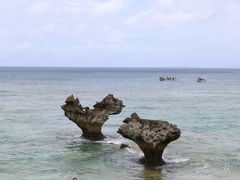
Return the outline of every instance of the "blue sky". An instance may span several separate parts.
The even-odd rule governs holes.
[[[240,67],[240,0],[147,0],[76,0],[0,0],[0,66],[53,66],[106,67]]]

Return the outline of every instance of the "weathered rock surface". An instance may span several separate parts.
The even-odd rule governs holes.
[[[66,98],[65,105],[61,106],[65,113],[65,116],[75,123],[81,128],[83,132],[82,136],[87,139],[94,140],[101,140],[105,137],[104,136],[101,131],[102,127],[103,124],[108,120],[108,116],[110,115],[119,114],[122,110],[124,106],[121,100],[117,99],[112,95],[110,94],[104,98],[101,102],[97,102],[93,107],[95,108],[91,109],[88,107],[83,107],[80,103],[78,98],[74,98],[74,96],[72,95]]]
[[[162,156],[164,150],[169,143],[179,138],[181,133],[177,126],[170,123],[166,121],[141,119],[136,113],[133,113],[132,115],[124,120],[124,124],[120,126],[119,130],[118,128],[118,133],[122,135],[124,137],[133,141],[138,144],[138,145],[143,152],[144,154],[144,158],[140,160],[145,164],[154,165],[160,165],[164,163]]]

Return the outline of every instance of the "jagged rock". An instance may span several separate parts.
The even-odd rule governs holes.
[[[138,144],[138,145],[143,152],[144,154],[144,158],[140,160],[145,164],[154,165],[160,165],[164,163],[162,156],[164,150],[169,143],[179,138],[181,133],[177,126],[170,123],[166,121],[141,119],[136,113],[132,113],[131,117],[127,118],[123,121],[125,123],[118,128],[118,133],[122,135],[124,137],[133,141]]]
[[[94,140],[101,140],[105,137],[104,136],[101,131],[102,126],[107,120],[109,115],[119,114],[122,110],[124,106],[121,100],[117,99],[117,98],[110,94],[104,98],[101,102],[97,102],[93,107],[95,108],[91,109],[88,107],[83,107],[80,103],[78,98],[75,99],[73,95],[70,96],[66,98],[65,105],[61,106],[65,113],[65,116],[75,123],[81,128],[83,132],[82,136],[87,139]]]

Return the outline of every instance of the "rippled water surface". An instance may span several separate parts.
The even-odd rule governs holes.
[[[0,179],[63,179],[70,180],[74,177],[81,179],[161,179],[165,180],[180,179],[226,179],[235,180],[240,178],[240,70],[236,69],[115,69],[93,68],[0,68]],[[123,119],[133,112],[137,112],[143,118],[167,120],[178,125],[182,132],[182,136],[176,141],[171,143],[164,152],[164,158],[167,164],[160,167],[145,167],[137,161],[143,156],[136,144],[121,137],[116,132]],[[77,95],[84,106],[92,106],[97,100],[101,100],[108,92],[123,100],[126,106],[121,114],[112,116],[104,126],[103,131],[106,136],[104,141],[94,142],[81,139],[81,130],[64,116],[60,107],[64,102],[65,98],[71,94]],[[159,76],[175,76],[178,80],[159,82]],[[129,144],[133,148],[121,150],[119,147],[122,142]],[[208,80],[204,83],[197,83],[196,79],[200,76]]]

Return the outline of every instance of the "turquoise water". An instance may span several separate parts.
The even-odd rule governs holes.
[[[165,180],[180,179],[226,179],[235,180],[240,178],[240,69],[120,69],[88,68],[0,68],[0,179],[63,179],[70,180],[74,177],[81,179],[161,179]],[[134,143],[121,137],[116,132],[123,119],[133,112],[137,112],[143,118],[167,120],[178,125],[182,132],[182,137],[168,146],[164,154],[164,158],[167,164],[163,166],[153,168],[145,167],[137,161],[143,154]],[[81,103],[85,106],[92,106],[97,100],[101,100],[108,92],[123,100],[126,106],[121,114],[112,116],[104,126],[103,131],[107,138],[103,141],[93,142],[81,139],[81,130],[64,116],[60,107],[67,96],[73,94],[79,97]],[[159,81],[159,76],[177,76],[177,81]],[[129,144],[133,148],[120,150],[119,145],[123,142]],[[208,80],[204,83],[197,83],[196,79],[200,76]]]

